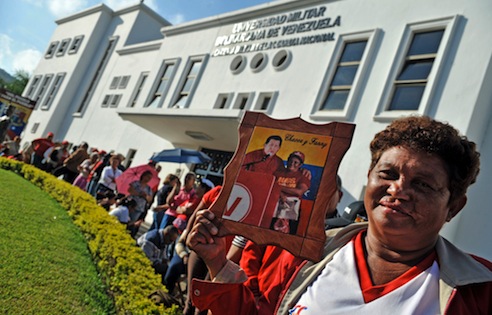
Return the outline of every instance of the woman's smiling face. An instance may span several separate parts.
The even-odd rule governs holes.
[[[444,163],[438,156],[401,147],[392,147],[385,151],[372,170],[369,171],[365,199],[365,205],[370,223],[370,228],[382,242],[391,246],[397,246],[404,250],[411,250],[416,246],[428,246],[436,241],[439,231],[450,216],[450,204],[449,178]]]

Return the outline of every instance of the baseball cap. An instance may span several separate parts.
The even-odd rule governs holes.
[[[304,164],[305,155],[300,151],[296,151],[292,152],[289,156],[289,158],[294,157],[296,157],[300,159],[302,164],[303,162]]]
[[[53,137],[54,136],[53,132],[48,132],[47,135],[47,137]]]
[[[325,229],[339,227],[343,227],[355,222],[360,222],[367,221],[367,216],[363,201],[355,201],[348,205],[341,214],[341,215],[336,217],[330,218],[325,220]]]

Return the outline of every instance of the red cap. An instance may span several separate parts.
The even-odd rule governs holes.
[[[304,163],[305,156],[302,152],[298,151],[296,151],[292,152],[289,156],[289,158],[292,157],[296,157],[301,160],[301,163]]]
[[[48,132],[47,137],[52,137],[55,135],[51,132]]]
[[[101,155],[105,155],[108,153],[106,151],[102,150],[100,150],[99,153]]]
[[[62,143],[62,145],[67,145],[70,143],[66,140],[63,140]]]

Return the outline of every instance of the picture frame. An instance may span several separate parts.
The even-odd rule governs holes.
[[[233,157],[224,170],[224,184],[217,199],[210,208],[219,222],[219,235],[241,235],[259,245],[267,244],[280,246],[296,256],[315,261],[319,261],[326,238],[324,230],[324,219],[328,204],[336,189],[336,177],[338,168],[343,156],[350,146],[355,128],[354,124],[338,122],[316,125],[298,118],[279,120],[271,118],[262,113],[247,111],[239,127],[239,142]]]

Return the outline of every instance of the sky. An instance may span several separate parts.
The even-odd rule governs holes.
[[[102,2],[112,9],[116,10],[139,3],[140,0],[17,0],[0,0],[0,11],[2,16],[0,20],[0,67],[12,75],[17,71],[23,70],[31,74],[48,47],[52,35],[56,27],[56,20],[97,5]],[[173,24],[178,24],[237,10],[275,0],[144,0],[144,3]]]

